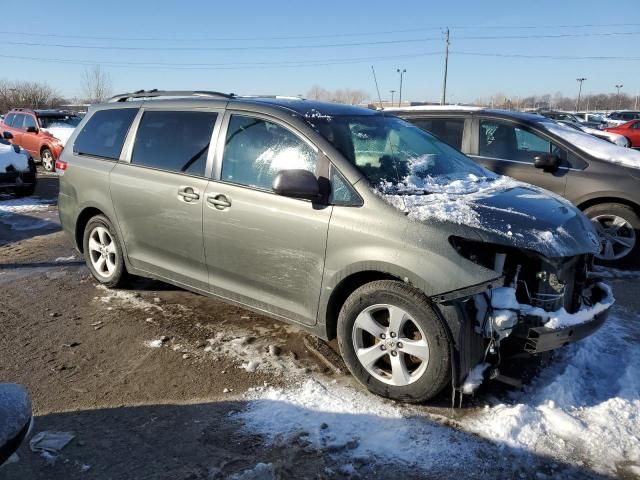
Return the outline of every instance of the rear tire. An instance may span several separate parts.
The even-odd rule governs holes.
[[[35,190],[35,185],[31,185],[33,186],[23,187],[17,187],[14,192],[15,192],[16,197],[20,198],[30,196],[34,194]]]
[[[86,263],[94,278],[102,284],[110,288],[122,287],[129,277],[124,263],[123,252],[115,229],[107,218],[103,215],[98,215],[90,219],[85,228],[83,239],[83,249]]]
[[[601,250],[595,260],[601,265],[617,267],[633,266],[637,265],[640,258],[640,217],[632,208],[626,205],[614,203],[604,203],[589,207],[584,210],[585,215],[593,222],[600,236]]]
[[[41,152],[41,161],[44,169],[49,172],[55,172],[55,161],[52,152],[48,148],[44,148]]]
[[[443,323],[424,294],[411,286],[398,281],[382,280],[369,283],[357,289],[347,298],[340,312],[337,327],[337,334],[340,351],[347,366],[357,380],[375,394],[403,402],[418,403],[423,402],[437,395],[451,380],[450,343]]]

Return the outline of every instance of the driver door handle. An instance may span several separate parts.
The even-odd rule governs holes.
[[[206,199],[208,203],[214,207],[219,210],[223,210],[231,206],[231,201],[225,195],[221,194],[214,193],[207,195]]]
[[[187,202],[191,202],[199,199],[200,197],[198,190],[192,187],[180,187],[178,191],[178,195],[183,198],[183,200]]]

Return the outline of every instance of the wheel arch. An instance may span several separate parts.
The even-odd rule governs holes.
[[[84,248],[83,241],[84,233],[86,226],[90,220],[92,218],[98,215],[103,215],[108,218],[108,217],[104,212],[97,208],[92,206],[84,208],[79,214],[75,224],[74,241],[75,239],[76,246],[80,253],[84,253]]]
[[[597,205],[609,203],[615,203],[628,206],[633,209],[636,214],[640,215],[640,205],[639,205],[631,200],[617,196],[604,195],[606,196],[602,196],[592,197],[587,199],[581,202],[576,204],[577,207],[582,211],[583,211],[590,207]]]

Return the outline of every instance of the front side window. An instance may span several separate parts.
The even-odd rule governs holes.
[[[431,133],[448,144],[457,149],[461,149],[464,129],[465,120],[463,119],[426,118],[421,118],[417,119],[412,119],[411,122],[423,129]]]
[[[314,117],[309,124],[342,153],[345,159],[357,167],[367,178],[372,185],[386,191],[390,189],[401,192],[430,189],[436,182],[446,184],[458,178],[495,178],[495,175],[477,164],[460,152],[415,125],[396,117],[377,114],[364,114],[362,115],[339,115]]]
[[[25,116],[24,114],[15,114],[15,116],[12,122],[11,126],[14,128],[18,129],[22,129],[23,127],[24,120]]]
[[[32,127],[36,128],[36,123],[34,117],[33,117],[30,115],[25,115],[23,126],[23,128],[28,129],[26,128]]]
[[[132,164],[192,175],[205,176],[206,162],[213,131],[217,116],[216,112],[204,112],[146,111],[141,119],[136,136],[131,160]]]
[[[137,108],[125,108],[121,109],[111,109],[101,110],[92,115],[79,133],[74,145],[74,152],[81,155],[90,155],[115,160],[119,158],[128,131],[138,110]]]
[[[315,173],[317,161],[317,154],[313,149],[293,133],[281,126],[269,121],[252,117],[237,115],[231,115],[226,137],[222,165],[221,180],[228,182],[267,190],[271,190],[273,181],[278,172],[289,169],[303,169]]]
[[[555,149],[551,142],[540,136],[530,131],[511,124],[499,122],[491,120],[481,120],[479,134],[479,155],[494,158],[526,162],[532,163],[535,156],[542,154],[547,154],[554,153]]]
[[[4,124],[8,126],[11,126],[15,116],[15,114],[9,114],[5,117],[4,122]]]

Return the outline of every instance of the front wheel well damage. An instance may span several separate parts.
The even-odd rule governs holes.
[[[98,215],[104,215],[104,213],[98,209],[94,207],[88,207],[83,210],[78,217],[76,222],[75,235],[75,240],[76,246],[81,253],[85,253],[83,252],[84,247],[83,243],[84,231],[90,219]]]
[[[325,326],[328,340],[336,339],[337,333],[337,320],[341,309],[346,300],[355,290],[368,283],[379,280],[394,280],[401,281],[403,280],[388,273],[377,271],[362,271],[350,275],[341,280],[333,290],[328,302],[326,313]]]

